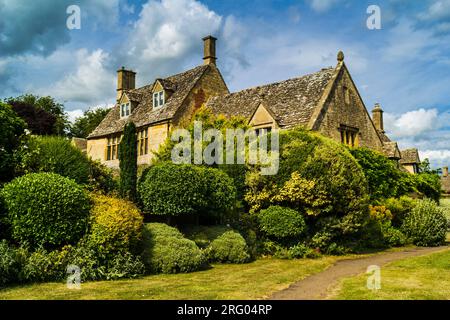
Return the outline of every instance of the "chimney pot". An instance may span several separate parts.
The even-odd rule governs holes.
[[[208,36],[203,38],[204,44],[204,56],[203,61],[204,59],[204,64],[207,65],[211,64],[216,65],[216,59],[217,61],[216,52],[216,41],[218,39],[210,35]]]
[[[126,70],[123,66],[116,72],[118,73],[117,90],[117,102],[121,97],[124,91],[135,89],[135,79],[136,73],[131,70]]]
[[[383,113],[383,111],[379,103],[376,103],[373,110],[372,111],[372,119],[376,129],[381,132],[384,133]]]

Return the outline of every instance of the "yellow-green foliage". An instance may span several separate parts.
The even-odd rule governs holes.
[[[371,218],[372,218],[379,221],[388,221],[392,220],[393,217],[391,211],[384,206],[374,206],[370,205],[369,208],[369,210]]]
[[[97,248],[100,252],[107,253],[132,250],[136,247],[141,237],[141,233],[143,225],[143,217],[140,212],[134,204],[126,200],[95,194],[92,197],[94,205],[91,211],[91,230],[88,239],[90,245]]]

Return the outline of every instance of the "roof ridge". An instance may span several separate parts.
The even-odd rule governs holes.
[[[248,91],[252,91],[258,89],[265,88],[271,86],[277,85],[281,85],[291,81],[298,80],[310,76],[321,73],[325,71],[330,71],[336,69],[333,67],[329,67],[327,68],[323,68],[319,71],[308,73],[304,75],[297,77],[290,78],[288,79],[270,83],[265,84],[247,88],[238,91],[232,92],[226,95],[222,96],[223,97],[231,96],[231,95],[248,92]],[[216,98],[218,97],[213,97]]]

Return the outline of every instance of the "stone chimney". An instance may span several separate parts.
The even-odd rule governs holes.
[[[448,177],[448,166],[446,166],[442,168],[443,177]]]
[[[130,70],[127,70],[123,67],[117,71],[118,76],[117,89],[117,99],[118,101],[121,97],[123,92],[128,90],[135,89],[135,81],[136,73]]]
[[[217,61],[216,52],[216,41],[218,39],[210,35],[204,38],[203,37],[204,45],[204,56],[203,60],[205,65],[210,65],[208,64],[216,65],[216,59]]]
[[[383,115],[383,111],[379,103],[376,103],[374,108],[372,111],[372,119],[376,129],[381,132],[384,133]]]

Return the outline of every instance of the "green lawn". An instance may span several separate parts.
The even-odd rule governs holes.
[[[450,299],[450,249],[446,251],[425,256],[406,259],[395,262],[381,268],[381,289],[377,291],[368,290],[366,286],[367,276],[365,274],[343,280],[339,288],[332,297],[334,299],[352,299],[375,300],[384,299],[389,300],[393,299],[400,300],[431,299],[435,300],[446,299]]]
[[[292,283],[302,279],[311,274],[322,271],[336,261],[337,257],[324,257],[319,259],[282,260],[276,259],[260,259],[252,263],[239,265],[214,265],[212,269],[204,271],[186,274],[166,275],[155,275],[132,280],[91,282],[82,284],[80,290],[69,290],[64,283],[53,283],[29,285],[0,290],[0,299],[134,299],[261,299],[267,297],[274,292],[287,287]]]

